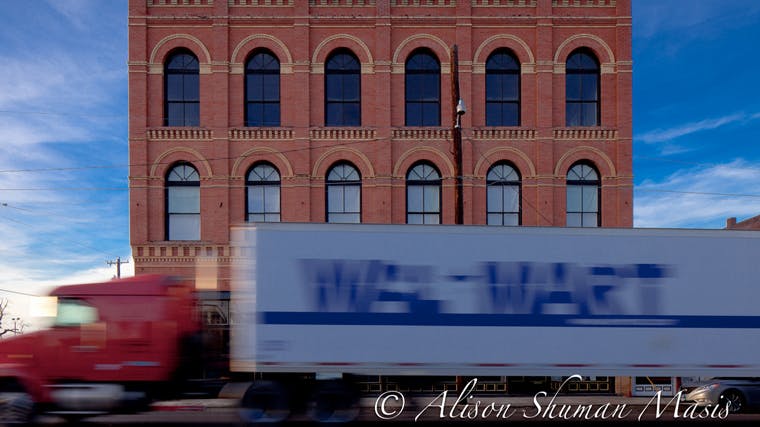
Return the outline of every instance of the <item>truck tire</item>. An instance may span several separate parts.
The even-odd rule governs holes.
[[[256,381],[247,389],[241,401],[239,416],[244,423],[275,423],[284,421],[290,414],[289,403],[287,394],[285,390],[279,383],[271,381]]]
[[[357,418],[359,414],[359,395],[350,384],[343,380],[327,380],[325,381],[318,381],[313,401],[309,413],[310,417],[316,422],[343,423],[350,422]]]
[[[745,399],[741,392],[737,390],[731,389],[726,391],[721,395],[720,399],[720,403],[721,407],[725,406],[729,404],[728,412],[732,414],[739,413],[744,409],[745,403]]]
[[[34,401],[30,395],[22,391],[23,392],[0,392],[0,426],[11,425],[27,425],[31,423],[34,417]]]

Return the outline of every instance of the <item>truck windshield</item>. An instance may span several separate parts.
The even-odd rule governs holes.
[[[96,308],[81,300],[69,299],[60,299],[57,308],[57,314],[55,322],[55,326],[75,326],[97,322],[98,318],[98,313]]]

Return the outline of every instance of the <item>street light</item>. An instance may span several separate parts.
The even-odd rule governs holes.
[[[13,330],[14,336],[18,334],[17,323],[17,322],[21,320],[19,317],[14,317],[11,319],[13,322]]]

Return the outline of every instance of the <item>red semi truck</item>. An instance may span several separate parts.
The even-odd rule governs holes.
[[[105,283],[64,286],[54,290],[51,295],[57,298],[57,312],[52,328],[0,340],[0,422],[26,422],[35,413],[54,413],[72,418],[146,407],[148,402],[183,389],[183,382],[196,367],[200,357],[199,339],[201,328],[196,309],[194,290],[188,283],[161,276],[141,276]]]

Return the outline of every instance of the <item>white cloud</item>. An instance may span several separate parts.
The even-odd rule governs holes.
[[[659,181],[647,180],[636,187],[634,198],[634,227],[683,228],[723,228],[728,217],[746,218],[760,214],[760,191],[753,191],[760,180],[760,164],[752,164],[742,160],[736,160],[729,163],[679,171]]]
[[[753,120],[760,118],[760,113],[748,115],[742,112],[733,114],[717,118],[703,120],[680,125],[665,129],[656,129],[634,137],[636,139],[646,143],[653,143],[668,142],[674,139],[687,135],[717,128],[734,123]]]

